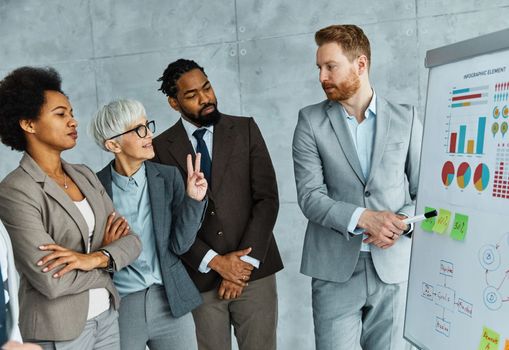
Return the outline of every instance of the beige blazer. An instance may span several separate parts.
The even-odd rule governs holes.
[[[45,174],[31,157],[25,153],[18,167],[0,183],[0,218],[4,223],[11,238],[17,267],[20,273],[20,328],[23,339],[62,341],[74,339],[84,330],[89,304],[89,288],[106,288],[110,293],[114,307],[118,308],[120,298],[108,273],[99,268],[88,272],[75,270],[58,279],[53,278],[51,273],[43,273],[36,263],[48,253],[37,249],[40,245],[54,243],[79,252],[86,253],[88,241],[88,232],[86,223],[82,215],[70,197],[49,177]],[[93,171],[86,166],[69,164],[63,161],[63,166],[66,172],[73,180],[87,199],[95,215],[95,226],[90,251],[95,251],[101,247],[107,217],[114,209],[111,201]],[[113,256],[117,271],[128,265],[136,259],[141,250],[141,243],[137,235],[130,234],[104,247]]]

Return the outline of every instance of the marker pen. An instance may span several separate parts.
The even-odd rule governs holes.
[[[406,224],[408,224],[418,222],[429,218],[437,216],[438,214],[436,210],[435,210],[419,215],[413,217],[407,218],[402,221]]]

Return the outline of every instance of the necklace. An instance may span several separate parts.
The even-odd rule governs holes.
[[[64,187],[63,185],[64,189],[68,190],[66,189],[68,189],[67,181],[67,177],[64,171]]]

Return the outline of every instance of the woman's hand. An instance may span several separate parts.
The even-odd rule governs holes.
[[[108,260],[107,256],[100,252],[96,252],[88,254],[79,253],[75,251],[62,247],[56,244],[49,244],[38,247],[40,250],[53,252],[47,255],[37,262],[38,267],[46,265],[42,270],[43,273],[49,272],[59,267],[64,266],[64,267],[52,275],[55,278],[59,278],[71,271],[75,270],[90,271],[96,268],[103,268],[107,266]]]
[[[198,201],[203,200],[206,194],[208,186],[207,179],[206,181],[204,174],[200,170],[201,158],[201,154],[197,152],[195,162],[194,168],[193,170],[192,157],[189,153],[187,156],[187,181],[186,192],[189,197]]]
[[[115,241],[129,233],[129,228],[128,223],[126,219],[122,217],[115,218],[116,213],[114,212],[109,215],[106,225],[102,243],[103,247]]]

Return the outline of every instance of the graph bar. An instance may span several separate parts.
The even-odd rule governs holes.
[[[461,125],[460,127],[460,131],[458,147],[458,153],[464,153],[465,142],[466,132],[466,125]]]
[[[453,101],[465,100],[478,98],[485,97],[486,94],[477,93],[479,94],[474,94],[458,96],[452,98],[452,102]]]
[[[467,153],[469,154],[473,154],[474,152],[474,140],[470,139],[469,141],[468,139],[467,146]]]
[[[478,86],[480,87],[465,88],[453,90],[453,95],[465,93],[471,92],[484,90],[488,90],[489,88],[489,86]]]
[[[478,121],[477,141],[476,152],[477,154],[481,154],[483,153],[484,139],[486,123],[486,117],[480,117]]]
[[[449,152],[452,153],[456,153],[457,134],[458,133],[451,133],[450,144]]]
[[[477,100],[479,101],[463,102],[453,103],[451,106],[451,108],[467,107],[475,105],[482,105],[487,104],[487,100]]]

